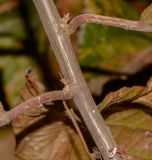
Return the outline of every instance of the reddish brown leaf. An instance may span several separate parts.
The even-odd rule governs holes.
[[[106,108],[112,105],[113,104],[125,102],[127,101],[128,102],[136,102],[147,105],[147,106],[151,107],[152,101],[151,97],[152,91],[152,78],[150,78],[145,88],[141,86],[125,87],[122,88],[114,92],[109,93],[99,105],[99,110],[101,111]]]
[[[126,151],[132,157],[139,159],[147,160],[151,160],[152,158],[152,137],[148,137],[144,134],[148,131],[151,132],[152,130],[152,120],[151,113],[152,115],[152,110],[148,109],[132,109],[134,108],[128,109],[131,107],[124,105],[122,105],[120,110],[115,110],[115,112],[109,116],[108,117],[106,120],[118,145],[118,146]],[[135,106],[134,104],[134,107],[138,107],[137,105]],[[114,112],[114,107],[113,110]]]
[[[30,109],[23,115],[19,117],[13,122],[13,126],[15,131],[18,142],[16,149],[16,157],[20,160],[63,160],[61,159],[68,160],[89,160],[88,154],[86,152],[77,133],[68,125],[64,124],[68,118],[63,111],[61,104],[57,106],[53,105],[52,106],[47,104],[39,107]],[[27,81],[26,87],[22,90],[21,95],[21,102],[25,101],[30,98],[44,91],[44,89],[39,82],[34,80],[31,75],[26,75]]]

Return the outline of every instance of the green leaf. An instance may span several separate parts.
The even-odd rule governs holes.
[[[86,10],[90,10],[88,11],[93,12],[97,14],[100,14],[108,16],[120,17],[123,18],[128,17],[130,19],[134,19],[138,18],[138,14],[136,12],[132,7],[132,6],[128,4],[125,0],[109,0],[111,1],[104,0],[100,1],[102,0],[86,0]]]
[[[133,66],[128,69],[130,70],[125,70],[130,63],[134,63],[140,57],[144,56],[145,51],[148,49],[152,42],[152,37],[150,33],[146,34],[141,32],[135,32],[117,28],[113,27],[104,26],[97,24],[86,24],[81,27],[79,37],[79,52],[78,56],[79,62],[82,68],[90,70],[90,77],[87,81],[91,90],[93,94],[98,95],[102,94],[102,89],[103,85],[111,79],[116,78],[120,78],[121,80],[121,75],[127,74],[133,74],[139,71],[145,66],[148,61],[139,64],[143,65],[130,65]],[[102,0],[86,0],[86,13],[92,13],[115,17],[124,18],[132,20],[138,20],[139,16],[132,6],[124,0],[113,0],[109,1],[105,0],[101,1]],[[99,71],[95,73],[93,69]],[[101,71],[106,71],[107,73],[105,74]],[[87,76],[88,72],[83,74]],[[122,73],[119,75],[116,73]],[[94,74],[96,75],[94,79]],[[100,78],[100,83],[99,81]]]
[[[106,70],[121,72],[122,68],[126,65],[142,51],[150,45],[151,45],[152,39],[144,33],[129,31],[126,30],[113,27],[102,26],[97,24],[86,24],[81,29],[79,37],[80,50],[79,53],[79,61],[81,65],[82,66],[87,68],[88,67]],[[121,1],[115,0],[108,2],[110,1],[90,1],[92,0],[88,1],[88,8],[94,13],[100,13],[104,15],[105,15],[115,16],[128,19],[139,19],[137,18],[137,14],[129,5],[126,1],[122,0]],[[101,12],[98,11],[101,10]]]
[[[23,41],[24,39],[25,41],[26,36],[24,28],[24,24],[17,10],[14,10],[13,13],[11,12],[5,14],[0,17],[0,49],[7,49],[11,50],[23,49],[24,46]]]
[[[29,58],[25,56],[20,56],[18,57],[9,55],[7,56],[0,56],[0,68],[2,72],[2,77],[3,85],[6,96],[7,102],[8,100],[9,105],[14,106],[17,104],[20,96],[19,91],[25,83],[25,71],[29,66],[33,68],[39,73],[39,71],[35,63]]]

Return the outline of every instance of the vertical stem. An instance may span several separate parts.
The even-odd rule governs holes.
[[[70,38],[63,30],[62,26],[63,24],[58,12],[54,4],[53,0],[33,0],[41,19],[52,48],[60,66],[61,71],[64,76],[65,79],[68,79],[80,87],[79,95],[78,93],[73,99],[88,128],[92,136],[102,155],[104,159],[105,160],[109,160],[109,151],[108,153],[109,148],[117,147],[115,146],[115,141],[114,141],[112,136],[102,117],[99,112],[90,92],[84,79],[78,63],[76,57],[74,53],[71,45]],[[114,160],[116,160],[121,159],[117,156],[115,156]]]

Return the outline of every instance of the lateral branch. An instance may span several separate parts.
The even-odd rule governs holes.
[[[81,26],[82,24],[87,23],[93,23],[100,24],[104,25],[117,27],[127,29],[125,30],[130,30],[146,32],[152,32],[152,26],[149,24],[145,23],[141,20],[139,21],[135,21],[129,20],[118,18],[106,16],[104,16],[93,14],[82,14],[73,18],[69,23],[67,27],[67,30],[69,34],[71,34],[75,32],[77,28]],[[67,18],[67,16],[65,17]],[[65,20],[67,21],[67,19]]]
[[[26,112],[26,110],[35,107],[40,107],[44,104],[50,102],[60,100],[68,100],[72,98],[76,93],[78,90],[78,89],[74,84],[72,87],[72,84],[69,88],[69,86],[66,87],[62,90],[56,91],[52,91],[41,94],[26,101],[25,102],[18,105],[9,111],[5,111],[1,103],[0,104],[0,127],[8,124],[19,116]]]

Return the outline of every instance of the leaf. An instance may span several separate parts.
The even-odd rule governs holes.
[[[1,159],[6,160],[14,160],[14,151],[16,144],[16,142],[13,130],[11,130],[13,129],[7,126],[6,128],[0,128],[0,155]]]
[[[18,158],[18,160],[47,160],[45,159],[54,160],[90,160],[83,146],[79,137],[74,130],[69,124],[69,120],[67,116],[63,112],[62,106],[55,104],[57,105],[45,105],[30,109],[23,115],[17,118],[13,123],[13,127],[17,137],[18,141],[16,148],[16,155]],[[40,86],[37,81],[31,80],[34,78],[30,77],[30,84],[28,80],[27,83],[28,87],[23,88],[22,92],[21,101],[22,102],[38,94],[39,93],[45,91]],[[35,88],[32,86],[38,86]]]
[[[137,103],[142,104],[148,107],[152,108],[152,93],[150,93],[146,95],[135,100],[134,102]]]
[[[4,50],[8,49],[11,50],[23,49],[24,45],[23,41],[25,40],[26,36],[24,28],[24,24],[21,18],[17,9],[16,9],[11,12],[9,11],[2,15],[0,17],[0,49],[4,49]],[[7,1],[6,2],[7,4]]]
[[[148,102],[149,105],[147,106],[151,107],[150,102],[152,105],[151,99],[149,97],[151,96],[152,92],[152,76],[147,83],[146,87],[145,88],[141,86],[125,87],[122,88],[114,92],[109,93],[98,106],[100,111],[101,111],[106,108],[112,105],[112,104],[116,104],[124,102],[135,102],[139,103],[144,104],[144,100],[146,105]],[[146,102],[147,100],[147,103]]]
[[[109,93],[104,99],[98,106],[100,111],[101,111],[106,108],[112,105],[112,104],[126,102],[126,101],[130,101],[135,98],[139,96],[143,93],[144,88],[140,86],[134,86],[132,87],[124,87],[114,92]]]
[[[106,82],[113,78],[110,78],[109,76],[98,74],[94,72],[95,73],[91,72],[84,72],[84,76],[88,84],[88,85],[90,92],[94,95],[99,96],[103,90],[103,85],[107,83]]]
[[[46,160],[46,159],[53,160],[63,160],[61,159],[68,160],[87,160],[89,159],[84,149],[78,136],[74,131],[74,130],[67,126],[62,122],[49,122],[49,124],[47,120],[47,124],[24,137],[24,138],[19,144],[16,151],[17,156],[21,159],[28,160],[37,160],[41,159]]]
[[[150,58],[148,62],[145,58],[141,58],[145,60],[144,62],[140,59],[151,45],[152,39],[151,35],[139,32],[135,32],[117,28],[113,27],[109,27],[96,24],[86,24],[81,27],[79,35],[79,46],[80,46],[79,50],[78,59],[80,64],[83,69],[87,69],[90,71],[90,75],[94,75],[95,71],[98,71],[98,75],[96,75],[96,78],[101,79],[105,76],[105,78],[103,78],[103,82],[100,82],[100,88],[106,83],[105,79],[109,80],[114,77],[121,78],[121,75],[128,74],[133,74],[137,72],[142,69],[147,63],[151,65]],[[138,20],[138,14],[126,1],[122,0],[113,0],[109,1],[105,0],[102,1],[98,0],[86,0],[86,7],[85,9],[87,13],[91,11],[91,13],[122,18],[133,20]],[[99,82],[94,80],[94,76],[92,76],[88,81],[90,88],[97,89],[92,91],[97,95],[101,94],[103,90],[99,90],[98,86]],[[137,58],[144,63],[136,63]],[[150,56],[152,52],[148,52]],[[111,71],[114,74],[110,74]],[[96,83],[92,83],[93,80]],[[95,84],[97,86],[91,86]],[[131,67],[129,67],[131,62]],[[106,72],[108,74],[103,74]],[[102,77],[99,76],[102,74]]]
[[[150,4],[142,13],[140,19],[140,21],[149,25],[152,25],[152,4]]]
[[[13,126],[14,132],[15,130],[16,135],[21,133],[24,130],[33,124],[37,122],[45,116],[44,113],[45,113],[49,110],[44,106],[40,107],[40,105],[38,109],[38,107],[34,108],[36,107],[27,110],[23,115],[19,116],[14,120],[12,124]],[[20,90],[20,94],[19,104],[24,102],[25,101],[42,93],[45,91],[44,86],[37,80],[37,76],[36,74],[32,72],[32,74],[30,73],[26,74],[26,83],[24,84],[25,86]]]
[[[3,86],[6,96],[6,98],[8,102],[11,106],[15,106],[17,103],[19,99],[19,92],[23,85],[24,85],[25,81],[24,76],[25,78],[25,70],[30,66],[33,68],[35,68],[35,70],[37,73],[37,75],[40,71],[38,69],[36,64],[29,58],[25,56],[21,56],[17,57],[15,56],[7,55],[5,56],[0,56],[0,66],[2,77]]]
[[[108,124],[117,143],[119,147],[125,150],[130,155],[128,156],[136,157],[133,159],[138,160],[136,159],[151,160],[152,158],[152,137],[148,137],[144,134],[148,131],[151,132],[152,130],[152,110],[148,108],[139,108],[139,106],[138,105],[130,106],[123,104],[122,106],[113,108],[113,114],[110,114],[106,119],[107,124]],[[139,109],[134,109],[137,108]]]
[[[144,92],[146,92],[144,94],[143,96],[139,97],[133,101],[133,102],[137,103],[142,104],[151,108],[152,108],[152,77],[148,82]],[[146,93],[147,91],[147,94],[145,94]]]
[[[85,10],[92,12],[96,12],[96,14],[106,15],[108,16],[121,17],[123,18],[128,17],[129,19],[134,18],[135,20],[138,16],[136,12],[126,1],[122,0],[114,0],[108,1],[104,0],[100,1],[102,0],[86,0],[85,3],[85,8],[86,6]],[[130,12],[127,11],[131,10],[130,11]]]
[[[151,45],[151,40],[145,35],[141,33],[133,32],[120,29],[112,27],[109,27],[101,26],[97,24],[86,24],[82,29],[80,35],[80,44],[79,61],[81,66],[87,68],[94,68],[102,70],[106,70],[110,71],[121,72],[121,69],[136,57],[138,53],[146,48],[150,45]]]
[[[152,93],[152,78],[150,78],[145,88],[140,86],[128,87],[124,87],[115,92],[109,93],[99,105],[100,110],[106,109],[106,108],[110,106],[112,107],[104,111],[103,117],[104,115],[106,120],[106,121],[111,130],[114,137],[119,147],[123,149],[128,153],[129,157],[133,157],[130,159],[141,160],[151,160],[152,158],[152,139],[150,136],[146,136],[147,132],[151,133],[152,129],[152,110],[150,105],[146,105],[150,108],[145,107],[146,102],[144,100],[146,99],[150,104],[152,102],[150,98]],[[124,103],[126,102],[131,102],[129,103]]]

